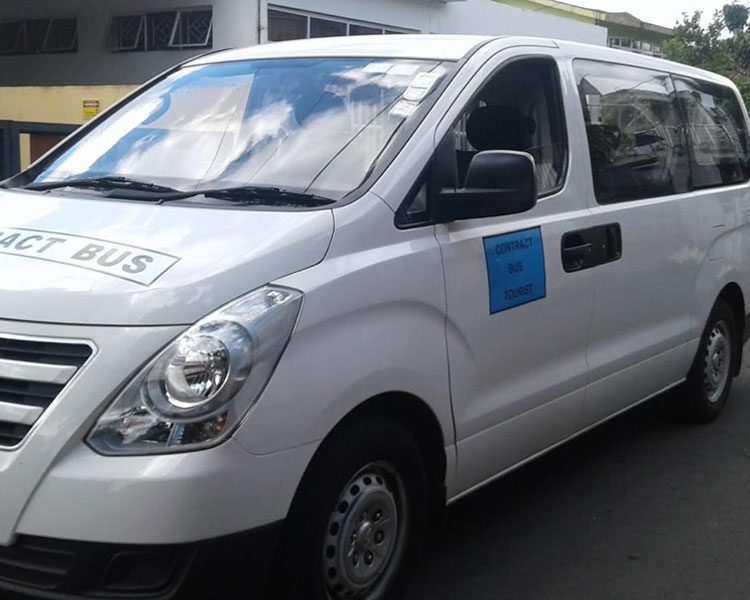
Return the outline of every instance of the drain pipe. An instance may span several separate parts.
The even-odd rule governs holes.
[[[257,44],[259,45],[263,43],[263,32],[265,28],[263,23],[264,13],[264,0],[257,0]]]

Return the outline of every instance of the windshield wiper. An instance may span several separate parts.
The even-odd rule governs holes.
[[[101,177],[85,178],[50,182],[34,183],[24,186],[23,189],[35,191],[44,191],[68,187],[77,188],[89,188],[109,190],[120,189],[124,189],[139,192],[149,192],[159,194],[170,194],[180,192],[174,188],[137,180],[122,176],[105,176]]]
[[[148,199],[157,202],[169,202],[192,198],[196,196],[204,196],[243,205],[310,206],[323,206],[335,203],[334,200],[311,194],[286,190],[276,187],[252,186],[243,186],[185,191],[152,183],[137,180],[122,176],[107,176],[103,177],[74,179],[62,181],[35,183],[24,186],[23,190],[44,191],[68,187],[77,188],[88,188],[106,190],[126,190],[132,192],[149,194]]]
[[[162,199],[166,201],[185,199],[200,195],[243,205],[308,206],[323,206],[334,204],[334,200],[317,195],[287,190],[276,187],[252,186],[237,186],[224,188],[202,189],[181,193],[165,194]]]

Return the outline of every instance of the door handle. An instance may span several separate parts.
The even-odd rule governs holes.
[[[618,260],[622,254],[622,242],[621,229],[618,222],[565,233],[562,237],[561,244],[561,254],[563,267],[566,272],[575,272]]]
[[[585,242],[581,235],[583,232],[571,232],[563,237],[561,250],[563,267],[566,272],[573,272],[582,270],[591,267],[589,257],[593,251],[593,246],[592,242]]]
[[[562,251],[565,254],[573,255],[574,254],[584,254],[591,251],[593,246],[594,245],[590,242],[581,244],[569,246],[563,246]]]

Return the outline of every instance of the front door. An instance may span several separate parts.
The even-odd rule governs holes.
[[[563,267],[562,242],[566,232],[585,229],[592,223],[583,186],[572,150],[582,140],[569,140],[565,123],[573,115],[571,106],[564,106],[560,82],[566,76],[559,71],[554,49],[534,49],[532,56],[504,51],[478,74],[461,99],[462,114],[451,116],[452,128],[439,145],[435,167],[443,181],[441,187],[460,186],[473,155],[482,150],[510,150],[526,152],[535,158],[539,199],[536,208],[520,215],[458,221],[435,226],[443,257],[447,300],[447,336],[452,394],[458,446],[458,492],[472,488],[519,462],[572,435],[582,406],[587,382],[586,344],[593,304],[593,269],[567,273]]]

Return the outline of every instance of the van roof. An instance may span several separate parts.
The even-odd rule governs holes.
[[[520,45],[532,45],[557,46],[566,54],[583,58],[620,63],[654,69],[667,70],[673,73],[697,77],[724,84],[733,85],[729,79],[711,72],[681,64],[608,47],[542,38],[506,36],[450,35],[424,34],[337,37],[299,40],[272,43],[216,52],[199,57],[187,64],[193,65],[256,59],[320,57],[340,57],[405,58],[431,60],[460,60],[469,54],[481,43],[500,39],[509,47]]]
[[[328,56],[326,57],[347,56],[429,59],[436,60],[458,60],[465,56],[479,43],[493,39],[485,36],[427,35],[394,34],[389,35],[355,36],[296,40],[259,45],[209,54],[196,60],[201,63],[266,58]]]

